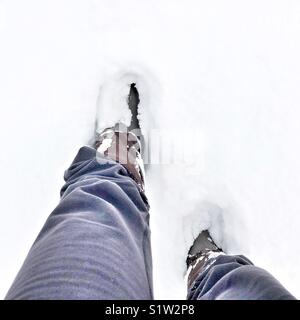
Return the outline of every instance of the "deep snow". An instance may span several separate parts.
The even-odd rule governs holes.
[[[4,296],[45,220],[59,200],[59,190],[63,183],[63,174],[80,146],[87,143],[92,135],[96,115],[100,127],[115,120],[129,121],[126,106],[126,92],[129,83],[136,82],[141,97],[141,121],[144,132],[155,132],[158,143],[154,143],[150,156],[157,160],[155,152],[163,152],[169,136],[179,151],[188,145],[191,155],[172,164],[168,158],[163,164],[151,164],[147,172],[147,189],[151,204],[155,298],[185,298],[185,285],[183,280],[185,255],[192,240],[201,229],[209,227],[217,242],[230,253],[243,253],[260,266],[270,271],[296,296],[300,294],[300,276],[298,271],[300,263],[298,233],[300,226],[300,169],[299,116],[300,90],[300,3],[296,0],[209,1],[191,0],[180,1],[102,0],[0,0],[0,141],[2,150],[0,157],[1,182],[0,251],[0,297]]]

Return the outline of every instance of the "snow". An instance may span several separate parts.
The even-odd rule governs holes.
[[[81,145],[88,143],[93,133],[96,117],[100,128],[117,120],[130,121],[126,103],[126,91],[130,83],[135,82],[140,93],[141,125],[151,147],[149,157],[153,160],[147,170],[147,190],[151,205],[151,217],[155,294],[156,298],[185,299],[185,256],[192,241],[202,229],[209,228],[215,241],[231,254],[242,253],[273,274],[296,296],[300,296],[300,276],[298,271],[300,263],[298,233],[300,226],[300,170],[299,113],[300,93],[300,3],[295,0],[212,1],[194,0],[177,1],[105,0],[0,0],[0,141],[2,149],[0,156],[1,183],[0,248],[0,297],[4,296],[45,220],[59,200],[59,190],[63,183],[63,172],[70,163]],[[182,159],[181,149],[186,155]]]

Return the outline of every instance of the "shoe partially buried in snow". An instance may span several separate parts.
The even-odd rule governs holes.
[[[188,283],[188,287],[190,287],[196,279],[198,277],[199,273],[203,271],[205,266],[207,268],[206,262],[209,260],[215,261],[214,260],[217,256],[223,253],[222,249],[221,249],[215,244],[208,231],[206,230],[201,232],[194,242],[189,251],[188,256],[186,261],[188,270],[187,271]]]
[[[125,167],[131,177],[137,184],[141,192],[144,192],[145,185],[144,182],[144,167],[141,153],[143,138],[141,134],[139,121],[138,118],[138,112],[139,96],[134,84],[131,84],[128,99],[128,104],[132,114],[130,126],[128,127],[122,123],[118,123],[113,127],[107,128],[97,135],[94,147],[95,147],[98,152],[106,157],[119,163]]]

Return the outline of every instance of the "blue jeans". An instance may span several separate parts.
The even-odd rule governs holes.
[[[105,159],[96,158],[96,151],[89,147],[82,147],[71,165],[65,173],[65,184],[61,191],[61,201],[49,217],[29,252],[22,267],[7,294],[6,299],[153,299],[152,280],[152,265],[148,205],[146,197],[140,194],[136,184],[129,176],[125,168],[119,164],[113,162],[107,163]],[[265,271],[254,266],[245,258],[237,256],[220,256],[214,264],[199,276],[188,293],[188,299],[289,299],[293,298],[274,278]]]

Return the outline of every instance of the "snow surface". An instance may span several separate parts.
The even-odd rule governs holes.
[[[126,108],[126,91],[131,81],[136,82],[141,97],[141,121],[144,132],[153,131],[156,138],[152,137],[150,156],[153,160],[147,171],[147,189],[151,204],[155,298],[185,298],[184,270],[186,253],[193,239],[202,228],[210,228],[212,235],[228,252],[245,254],[256,264],[270,271],[295,295],[300,295],[299,253],[300,205],[299,197],[300,191],[300,110],[300,2],[296,0],[209,1],[193,0],[154,0],[150,1],[134,0],[0,0],[0,142],[2,151],[0,155],[1,184],[0,265],[0,297],[4,296],[45,220],[59,201],[59,190],[63,183],[63,172],[71,162],[78,148],[92,138],[96,114],[99,128],[119,119],[128,122],[129,113]],[[177,152],[187,146],[191,154],[184,160],[174,161],[168,158],[159,165],[159,152],[174,150],[174,138]],[[168,148],[165,142],[170,136],[172,141]]]

